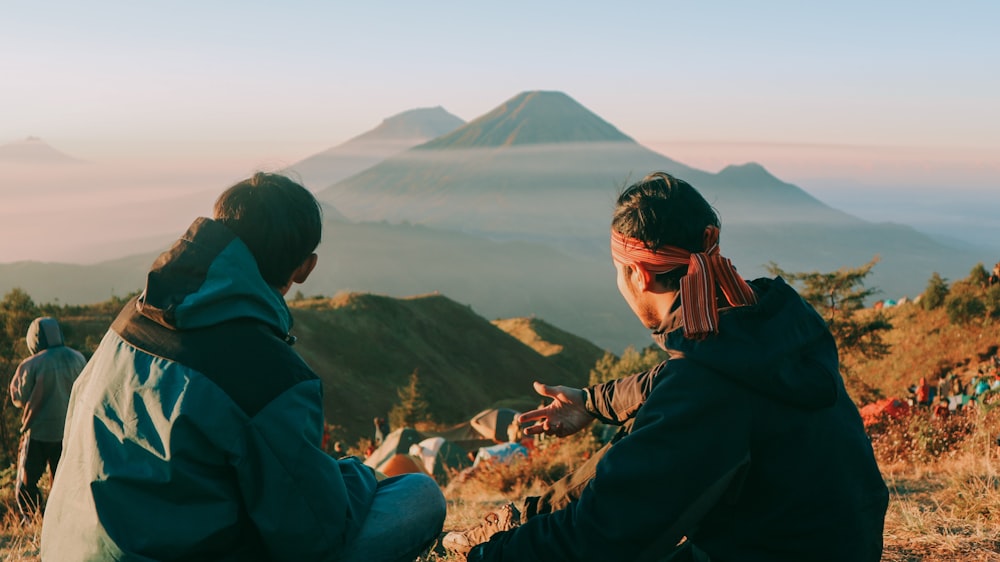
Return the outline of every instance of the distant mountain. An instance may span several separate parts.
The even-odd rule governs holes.
[[[369,435],[372,417],[386,414],[398,400],[397,389],[406,384],[411,373],[417,371],[422,392],[437,420],[445,424],[457,423],[498,402],[515,400],[533,404],[536,399],[531,382],[537,380],[552,384],[585,385],[588,377],[565,371],[534,350],[496,327],[468,307],[443,296],[431,295],[401,299],[368,294],[344,294],[333,298],[293,302],[294,333],[298,338],[296,348],[324,381],[326,417],[330,422],[344,427],[354,434]]]
[[[390,158],[317,194],[320,199],[332,203],[351,220],[405,222],[485,235],[498,240],[524,240],[539,242],[596,259],[608,259],[607,233],[618,190],[655,170],[667,171],[697,187],[719,213],[723,223],[722,248],[747,278],[765,274],[765,265],[772,261],[788,271],[832,270],[864,264],[878,254],[882,259],[869,281],[891,296],[919,293],[934,270],[950,276],[964,275],[969,264],[984,260],[967,249],[944,244],[903,225],[870,223],[828,206],[794,185],[781,181],[757,163],[730,166],[716,174],[689,167],[639,145],[565,94],[554,92],[524,92],[451,133]]]
[[[83,162],[54,148],[37,137],[28,137],[20,141],[0,145],[0,163],[37,164],[71,164]]]
[[[517,241],[501,242],[478,236],[414,225],[378,223],[352,223],[330,220],[328,215],[318,252],[319,264],[306,283],[293,289],[307,295],[332,295],[342,292],[371,292],[399,297],[437,292],[473,307],[476,312],[490,319],[531,315],[617,352],[629,345],[646,345],[649,341],[648,332],[633,316],[615,288],[606,260],[571,256],[541,244]],[[90,304],[143,289],[147,270],[160,252],[151,252],[91,265],[28,262],[0,263],[0,295],[17,286],[27,291],[36,302],[58,302],[68,304]]]
[[[581,142],[635,142],[612,125],[591,112],[564,93],[548,91],[532,91],[519,94],[494,109],[457,130],[421,145],[419,149],[430,150],[511,146],[554,143]]]
[[[314,190],[323,188],[372,166],[390,156],[461,127],[466,122],[438,106],[431,108],[419,108],[403,112],[385,119],[380,125],[341,144],[306,158],[288,167],[284,171],[298,177],[308,187]]]
[[[581,376],[585,384],[589,379],[590,371],[606,352],[586,339],[562,330],[539,318],[521,317],[495,320],[493,324],[548,359],[552,364],[570,373]]]

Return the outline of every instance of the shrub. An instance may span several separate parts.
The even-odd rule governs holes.
[[[944,301],[950,323],[960,325],[967,324],[974,320],[985,316],[987,308],[982,299],[972,294],[964,293],[966,294],[951,295]]]
[[[933,310],[943,305],[945,300],[949,293],[949,288],[946,280],[941,277],[938,272],[934,272],[928,282],[928,284],[922,296],[921,303],[926,310]]]
[[[984,304],[986,307],[986,311],[989,316],[993,318],[997,318],[1000,317],[1000,284],[994,284],[985,292],[984,299]]]

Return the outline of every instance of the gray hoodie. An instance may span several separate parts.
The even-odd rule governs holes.
[[[23,409],[21,432],[30,431],[30,439],[37,441],[58,442],[62,440],[65,421],[72,385],[86,364],[86,360],[81,353],[64,345],[62,332],[56,319],[49,317],[40,317],[33,320],[27,332],[26,343],[32,355],[18,365],[10,385],[10,393],[13,404]]]

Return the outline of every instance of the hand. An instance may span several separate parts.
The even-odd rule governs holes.
[[[554,399],[548,405],[522,414],[518,418],[518,422],[522,424],[533,421],[539,422],[531,426],[524,428],[524,434],[529,435],[545,434],[563,437],[576,433],[591,423],[594,419],[585,409],[586,396],[583,390],[564,386],[550,386],[534,381],[534,389],[539,395]]]

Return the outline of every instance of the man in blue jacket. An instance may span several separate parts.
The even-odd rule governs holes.
[[[821,316],[780,278],[745,282],[719,250],[719,221],[713,209],[692,186],[665,173],[656,173],[627,188],[619,198],[612,222],[611,250],[621,294],[670,359],[648,371],[584,389],[536,384],[536,390],[554,400],[547,406],[521,415],[520,422],[538,421],[525,432],[563,436],[579,431],[595,418],[624,427],[609,446],[542,496],[527,499],[519,509],[511,503],[489,516],[481,527],[447,534],[443,544],[475,561],[764,561],[879,561],[888,494],[858,412],[842,384],[835,342]]]
[[[201,218],[151,266],[144,291],[124,307],[75,385],[66,428],[66,446],[43,524],[41,554],[45,560],[339,560],[344,561],[411,560],[438,536],[446,513],[443,495],[432,479],[421,474],[377,481],[372,471],[356,459],[335,460],[322,450],[322,388],[320,380],[293,349],[292,319],[283,297],[294,283],[304,282],[316,265],[322,222],[319,204],[308,190],[283,176],[259,173],[225,191],[216,202],[213,219]]]

